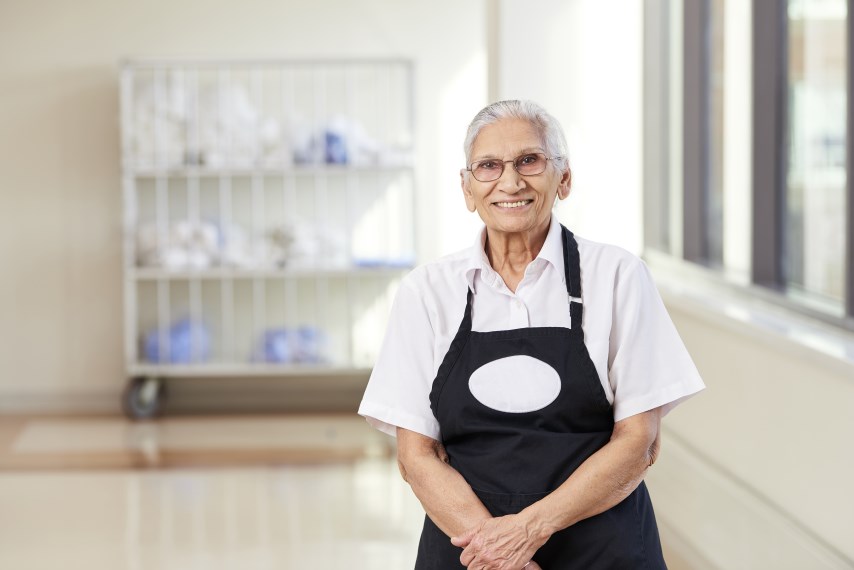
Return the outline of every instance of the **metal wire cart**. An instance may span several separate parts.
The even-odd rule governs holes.
[[[127,414],[138,419],[158,414],[166,380],[184,377],[324,377],[340,375],[365,375],[374,360],[395,282],[415,263],[412,72],[409,61],[128,61],[121,68],[122,177],[124,200],[124,289],[126,374],[129,380],[123,401]]]

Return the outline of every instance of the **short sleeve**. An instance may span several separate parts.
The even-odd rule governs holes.
[[[609,379],[614,395],[614,420],[619,421],[628,417],[662,406],[664,414],[705,387],[696,368],[668,314],[647,267],[642,260],[635,258],[634,262],[621,268],[616,277],[608,362]]]
[[[435,374],[433,353],[434,349],[434,335],[428,312],[421,297],[415,289],[404,280],[399,288],[394,301],[383,343],[358,411],[372,426],[392,436],[396,435],[396,426],[439,440],[439,425],[430,407],[429,396]]]

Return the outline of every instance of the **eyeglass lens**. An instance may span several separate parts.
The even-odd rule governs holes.
[[[498,159],[486,159],[472,163],[470,171],[478,181],[485,182],[496,180],[503,174],[506,162],[512,162],[517,172],[522,175],[534,175],[542,173],[545,169],[547,161],[547,157],[541,153],[527,153],[517,157],[512,161],[502,161]]]

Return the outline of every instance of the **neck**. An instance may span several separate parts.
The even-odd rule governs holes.
[[[537,257],[544,244],[552,220],[548,219],[544,224],[529,231],[511,233],[494,230],[487,228],[487,235],[485,247],[485,252],[492,268],[501,275],[508,287],[515,291],[515,286],[520,280],[528,264]]]

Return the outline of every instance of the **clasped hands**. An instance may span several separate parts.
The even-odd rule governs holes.
[[[549,537],[540,537],[531,527],[524,518],[518,515],[508,515],[485,520],[461,535],[451,538],[452,545],[464,548],[460,558],[462,565],[471,570],[541,570],[540,566],[531,558]]]

